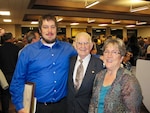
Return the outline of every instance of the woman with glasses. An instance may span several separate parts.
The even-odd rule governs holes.
[[[121,64],[126,52],[125,44],[124,44],[122,40],[117,38],[118,39],[107,39],[104,44],[103,49],[103,60],[105,64],[106,68],[97,74],[93,85],[93,89],[91,101],[89,108],[89,113],[140,113],[140,108],[142,101],[142,95],[140,86],[135,76],[131,74],[131,72],[126,69],[121,67]]]

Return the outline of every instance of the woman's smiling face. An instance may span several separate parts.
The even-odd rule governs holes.
[[[111,70],[114,69],[118,69],[120,66],[123,58],[124,57],[120,55],[120,52],[117,44],[115,44],[109,43],[105,48],[105,49],[103,53],[103,60],[106,66],[106,68]]]

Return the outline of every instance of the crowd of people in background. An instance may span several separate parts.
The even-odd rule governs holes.
[[[129,36],[127,40],[124,41],[126,45],[127,52],[132,54],[129,60],[132,65],[132,66],[136,66],[136,60],[139,59],[143,59],[150,60],[150,37],[142,38],[144,37],[137,37],[134,35],[130,35],[132,36]],[[102,52],[102,48],[105,40],[109,38],[113,38],[115,37],[120,38],[116,36],[107,36],[103,35],[101,36],[90,36],[92,37],[93,45],[94,43],[91,53],[94,54],[99,55],[99,56],[103,54]],[[39,39],[40,37],[40,33],[37,31],[30,31],[26,33],[25,33],[23,37],[21,38],[15,39],[17,38],[13,38],[13,43],[19,47],[21,49],[26,45],[30,43],[29,39],[26,38],[27,34],[32,33],[34,32],[36,37]],[[64,34],[62,38],[62,36],[59,37],[58,35],[58,39],[62,41],[68,42],[72,44],[73,44],[74,40],[74,37],[70,38],[71,37],[67,38]],[[1,35],[2,33],[1,37],[5,33],[5,29],[1,28],[0,27],[1,31]],[[3,44],[3,39],[1,38],[1,44]],[[124,40],[123,38],[122,40]],[[33,39],[34,41],[34,38]]]
[[[18,58],[18,56],[24,47],[31,43],[38,41],[40,38],[40,36],[38,32],[36,31],[29,31],[23,38],[23,40],[18,40],[14,38],[12,33],[10,32],[6,32],[5,29],[0,28],[1,45],[0,48],[0,68],[1,73],[0,77],[1,79],[3,74],[4,75],[3,82],[0,82],[2,87],[1,86],[0,91],[1,97],[0,95],[1,103],[2,113],[9,113],[9,107],[11,96],[9,90],[9,88],[13,75],[16,65]],[[5,79],[6,81],[6,82],[4,81]]]
[[[128,40],[124,41],[124,42],[126,46],[126,50],[127,50],[124,60],[126,61],[122,62],[125,64],[123,65],[128,65],[127,67],[129,70],[129,67],[134,66],[136,66],[136,63],[137,59],[144,59],[149,60],[150,58],[149,59],[150,53],[150,37],[145,38],[139,37],[135,37],[137,36],[133,35],[129,37]],[[99,37],[93,37],[93,42],[96,46],[97,47],[93,47],[92,53],[94,50],[94,54],[103,55],[102,50],[103,45],[105,40],[111,38],[115,38],[112,36],[104,37],[106,36],[101,37],[97,36]],[[119,37],[114,37],[117,38]]]
[[[0,68],[4,74],[7,81],[9,85],[9,87],[12,79],[12,78],[15,68],[18,57],[19,48],[13,43],[13,37],[12,33],[8,32],[10,33],[4,33],[2,37],[3,41],[3,43],[0,47]],[[4,113],[8,113],[9,111],[9,107],[10,97],[11,97],[10,95],[9,88],[5,89],[2,88],[0,89],[1,93],[1,98],[2,112]]]

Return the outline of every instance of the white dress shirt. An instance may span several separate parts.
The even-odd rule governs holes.
[[[90,60],[91,56],[91,54],[87,55],[83,60],[82,58],[83,62],[83,64],[82,62],[84,69],[84,75],[85,75],[86,70]],[[81,59],[78,55],[75,65],[73,75],[73,80],[75,84],[75,81],[77,69],[80,64],[79,58],[80,59]]]

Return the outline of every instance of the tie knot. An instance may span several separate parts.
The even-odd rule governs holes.
[[[79,61],[82,65],[83,61],[82,58],[81,60],[80,58]]]

